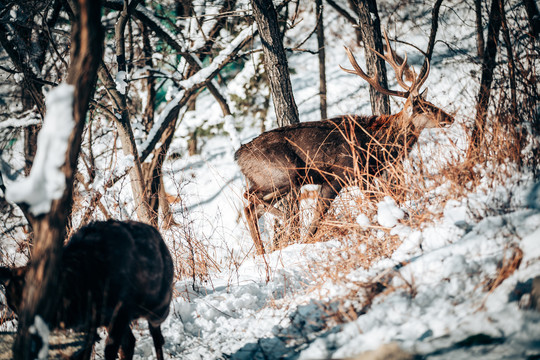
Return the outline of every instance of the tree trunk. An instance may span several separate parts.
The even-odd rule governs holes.
[[[499,34],[501,26],[502,18],[500,10],[503,5],[503,0],[492,0],[489,20],[487,41],[483,59],[481,80],[476,109],[476,113],[475,122],[471,138],[471,148],[469,151],[469,156],[472,156],[472,150],[477,149],[483,144],[483,135],[487,114],[494,70],[496,66],[496,60]]]
[[[262,43],[265,61],[265,69],[268,76],[271,92],[274,104],[278,126],[282,126],[299,122],[299,117],[297,107],[294,99],[289,74],[288,64],[278,25],[277,16],[272,0],[251,0],[253,10],[253,14],[256,20]]]
[[[484,40],[483,30],[482,15],[482,0],[475,0],[476,27],[477,47],[477,53],[479,58],[483,58],[484,54],[484,45],[485,47]]]
[[[371,76],[377,71],[379,84],[384,88],[388,88],[385,60],[383,60],[370,50],[370,48],[375,50],[382,54],[383,52],[383,46],[380,25],[380,21],[375,0],[357,0],[357,6],[358,10],[360,27],[362,31],[362,37],[364,44],[367,67],[368,75]],[[371,85],[370,88],[370,95],[372,111],[374,115],[390,114],[390,106],[389,97],[376,91]]]
[[[427,62],[431,63],[431,60],[435,43],[436,36],[438,28],[438,22],[440,6],[441,6],[443,0],[436,0],[436,1],[432,10],[432,23],[428,45],[426,52],[426,59],[425,59],[421,70],[417,78],[422,78],[427,70]]]
[[[95,86],[96,74],[102,54],[103,42],[103,33],[100,20],[100,1],[79,0],[76,6],[76,19],[72,27],[71,62],[67,82],[75,87],[73,110],[74,128],[71,134],[62,169],[66,179],[66,185],[61,198],[52,202],[50,213],[33,219],[33,226],[35,233],[35,247],[33,251],[33,259],[27,274],[20,313],[18,329],[13,349],[15,359],[36,359],[44,341],[39,331],[29,332],[30,327],[36,324],[38,316],[48,324],[52,320],[58,300],[58,272],[66,229],[67,219],[71,210],[73,184],[89,100],[92,96]]]
[[[515,72],[516,66],[514,59],[514,52],[513,52],[509,28],[506,18],[506,14],[503,3],[504,2],[500,1],[501,24],[503,37],[508,59],[508,71],[510,84],[511,96],[511,111],[515,120],[518,115],[517,94],[516,71]]]
[[[318,49],[319,67],[320,90],[319,94],[320,98],[320,105],[321,119],[327,119],[327,96],[326,79],[325,56],[325,39],[324,35],[323,12],[323,7],[322,0],[316,0],[315,4],[317,21],[318,23],[316,32],[317,32]]]
[[[150,133],[149,132],[154,122],[154,110],[156,94],[155,85],[155,80],[153,76],[153,72],[149,70],[146,73],[147,78],[145,86],[147,90],[146,97],[146,107],[143,114],[142,119],[143,126],[145,127],[146,133]],[[142,34],[143,42],[144,65],[149,69],[153,69],[153,65],[152,56],[153,51],[151,47],[149,33],[150,31],[146,25],[141,21],[140,26]]]
[[[117,114],[120,114],[120,119],[116,118],[116,123],[122,146],[122,150],[125,156],[133,156],[133,165],[129,172],[131,186],[137,214],[139,221],[151,224],[151,214],[145,189],[144,176],[130,121],[125,96],[116,89],[116,84],[108,72],[103,62],[98,70],[99,79],[104,85],[110,97]]]
[[[360,46],[363,40],[362,35],[362,30],[360,25],[359,20],[355,20],[354,22],[355,26],[354,28],[355,30],[357,46],[358,45]],[[360,17],[358,5],[358,0],[348,0],[349,5],[354,12],[356,16],[357,19],[361,18]]]

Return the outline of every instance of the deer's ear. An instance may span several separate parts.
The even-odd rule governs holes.
[[[0,284],[1,284],[6,287],[7,286],[8,286],[11,281],[13,277],[13,273],[12,270],[6,267],[0,267]]]
[[[420,98],[424,100],[427,98],[428,89],[427,88],[420,94]]]

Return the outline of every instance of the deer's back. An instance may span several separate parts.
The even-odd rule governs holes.
[[[268,191],[288,185],[292,181],[308,181],[314,183],[326,182],[330,176],[342,180],[351,175],[353,160],[362,161],[357,155],[364,156],[363,152],[358,152],[358,147],[370,142],[371,138],[367,133],[372,125],[373,117],[349,116],[344,116],[326,120],[295,124],[275,129],[262,134],[250,142],[241,146],[235,156],[236,160],[242,171],[255,188],[254,190]]]
[[[167,316],[172,293],[173,265],[170,254],[158,231],[151,226],[136,222],[123,222],[110,220],[106,222],[95,222],[79,230],[70,240],[64,250],[62,268],[63,273],[62,290],[63,297],[58,320],[64,322],[67,327],[76,327],[82,325],[89,320],[89,309],[96,311],[101,325],[108,325],[118,304],[127,308],[133,319],[143,316],[157,324],[161,323]]]

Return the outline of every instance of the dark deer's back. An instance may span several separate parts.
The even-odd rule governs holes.
[[[98,315],[99,325],[109,325],[116,305],[122,302],[129,310],[132,320],[142,316],[155,324],[160,324],[167,316],[172,295],[173,265],[170,254],[158,231],[153,227],[133,221],[123,222],[110,220],[106,222],[97,222],[84,227],[74,234],[64,249],[62,264],[63,274],[62,288],[63,302],[59,307],[58,320],[63,321],[70,328],[83,325],[90,320],[88,310],[94,305]]]
[[[129,326],[131,321],[141,317],[147,318],[158,359],[163,360],[162,346],[164,342],[161,332],[160,325],[167,317],[172,296],[172,286],[174,271],[171,255],[159,232],[153,227],[139,222],[110,220],[105,222],[94,222],[82,228],[75,233],[64,248],[59,274],[58,303],[55,307],[56,311],[51,323],[55,327],[73,328],[88,331],[89,336],[82,358],[89,359],[97,327],[108,326],[108,338],[105,350],[105,360],[115,359],[121,345],[126,359],[131,359],[133,355],[135,340]],[[20,309],[27,267],[12,269],[0,267],[0,282],[5,286],[7,303],[17,313]]]

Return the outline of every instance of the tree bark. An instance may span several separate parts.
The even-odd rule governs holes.
[[[475,123],[473,129],[471,137],[471,145],[468,156],[472,156],[472,150],[477,149],[483,144],[483,133],[485,126],[493,77],[494,70],[496,66],[496,60],[500,28],[501,28],[502,18],[500,10],[503,5],[503,0],[492,0],[489,20],[487,41],[483,59],[481,80],[476,109]]]
[[[431,60],[435,43],[436,36],[438,28],[438,22],[440,6],[441,6],[443,0],[436,0],[436,1],[432,10],[432,23],[428,45],[425,56],[426,56],[421,70],[419,74],[418,78],[422,78],[427,70],[427,62],[431,63]]]
[[[88,104],[95,87],[96,74],[102,54],[103,43],[103,33],[100,20],[100,2],[95,0],[79,0],[76,18],[72,28],[71,61],[67,82],[75,87],[73,110],[74,127],[65,156],[65,163],[62,168],[66,178],[66,187],[61,198],[52,202],[50,212],[33,220],[33,226],[35,233],[35,246],[33,252],[33,258],[26,277],[26,284],[23,294],[23,300],[20,311],[19,324],[13,350],[15,359],[36,359],[44,341],[38,333],[31,334],[29,330],[39,316],[48,324],[53,317],[55,308],[58,302],[58,295],[57,288],[59,264],[63,248],[67,219],[71,211],[73,182],[77,163]]]
[[[383,88],[388,88],[385,61],[376,55],[370,48],[375,50],[382,54],[383,52],[383,45],[377,6],[375,0],[357,0],[357,5],[359,17],[359,22],[362,33],[362,37],[364,44],[368,75],[372,77],[375,72],[379,75],[377,80]],[[374,115],[390,114],[391,111],[390,106],[389,97],[376,91],[371,85],[370,87],[370,96],[372,111]]]
[[[333,0],[327,0],[326,2],[332,7],[342,16],[352,24],[357,26],[357,21],[348,11],[343,8]]]
[[[518,109],[517,102],[517,94],[516,71],[515,72],[516,66],[514,59],[514,53],[512,47],[510,33],[507,21],[503,2],[501,0],[499,3],[500,6],[501,20],[502,35],[503,37],[508,59],[508,66],[511,95],[511,111],[514,116],[512,117],[517,118]]]
[[[141,162],[136,145],[129,117],[125,96],[116,89],[116,84],[106,69],[105,65],[101,64],[98,73],[100,81],[103,83],[110,97],[116,112],[120,115],[120,119],[115,117],[117,127],[120,137],[122,146],[122,150],[125,156],[133,156],[133,166],[129,172],[130,179],[137,215],[139,221],[154,225],[151,222],[152,217],[144,184],[144,176],[142,171]]]
[[[362,30],[358,19],[360,18],[358,3],[359,0],[348,0],[349,5],[354,12],[356,16],[357,20],[354,21],[355,27],[354,26],[356,37],[356,41],[359,46],[361,45],[363,40],[362,35]]]
[[[251,0],[254,15],[261,38],[263,51],[265,60],[265,69],[268,76],[271,92],[274,104],[278,126],[283,126],[300,122],[297,107],[293,95],[291,81],[290,81],[288,64],[279,29],[276,10],[271,0]]]
[[[324,34],[323,11],[323,7],[322,0],[316,0],[315,4],[316,10],[316,15],[318,23],[316,32],[317,34],[318,48],[319,70],[320,92],[319,90],[320,102],[320,106],[321,118],[326,120],[327,116],[327,97],[326,78],[325,55],[325,39]]]
[[[479,58],[483,58],[484,54],[484,45],[485,47],[483,31],[482,12],[482,0],[475,0],[476,29],[477,45],[477,53]]]

